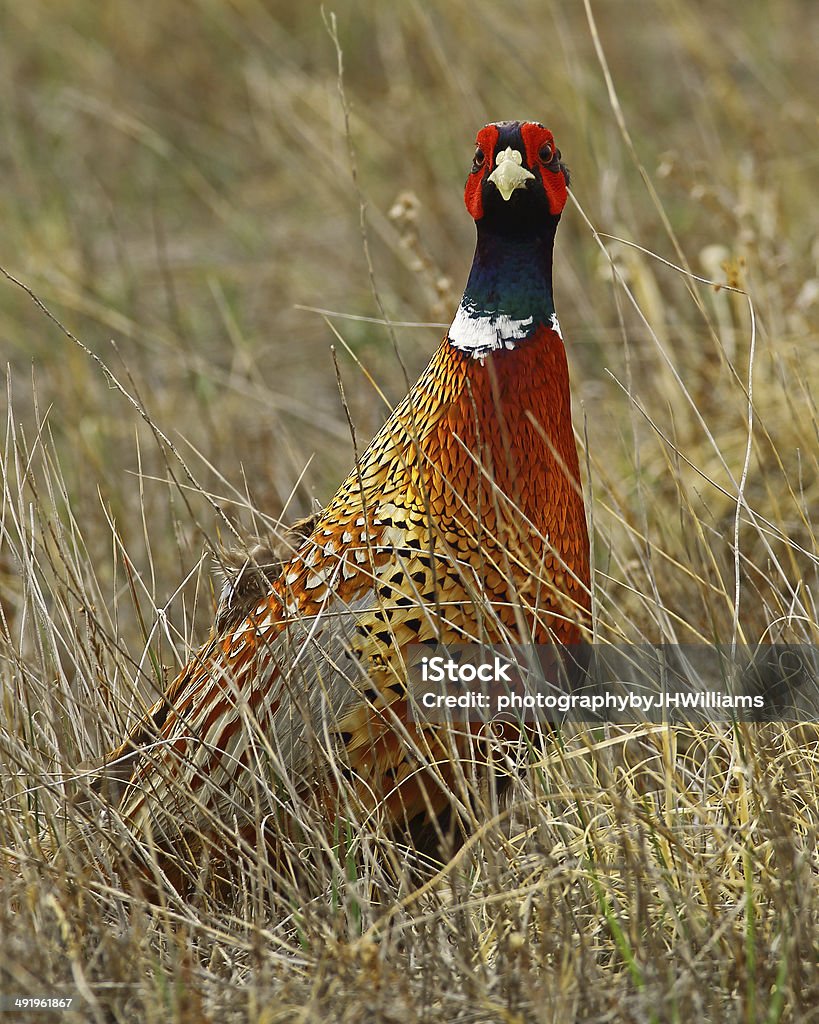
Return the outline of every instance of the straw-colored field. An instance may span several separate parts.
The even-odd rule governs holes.
[[[544,2],[339,3],[336,10],[350,132],[346,132],[336,53],[318,5],[258,0],[60,4],[31,0],[0,12],[0,342],[9,401],[0,456],[0,997],[72,995],[64,1021],[465,1022],[790,1022],[818,1020],[817,731],[811,724],[576,732],[551,745],[514,785],[513,815],[482,822],[476,840],[422,891],[395,887],[370,835],[347,862],[327,849],[318,892],[274,891],[252,872],[228,904],[169,902],[152,912],[104,862],[106,822],[68,799],[60,781],[112,746],[210,627],[219,585],[210,572],[218,545],[265,532],[327,500],[354,459],[330,346],[334,345],[359,443],[375,433],[387,410],[369,377],[395,402],[424,365],[455,310],[472,254],[474,228],[460,198],[477,128],[491,119],[534,118],[551,126],[572,172],[573,194],[556,239],[555,294],[572,371],[576,428],[593,531],[596,632],[602,640],[818,642],[817,510],[819,503],[816,61],[819,9],[811,0],[702,4],[689,0],[598,0],[593,4]]]

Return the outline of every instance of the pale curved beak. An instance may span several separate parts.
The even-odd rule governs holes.
[[[516,189],[524,187],[527,180],[534,178],[534,174],[522,166],[522,157],[520,152],[509,147],[497,155],[495,168],[488,178],[497,188],[504,200],[508,201],[512,194]]]

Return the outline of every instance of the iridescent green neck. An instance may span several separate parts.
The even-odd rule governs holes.
[[[533,335],[543,326],[553,327],[555,315],[552,292],[552,257],[555,231],[559,217],[555,217],[535,231],[522,228],[513,233],[495,231],[479,222],[477,242],[472,267],[461,303],[448,335],[452,346],[481,357],[491,351],[513,348]]]

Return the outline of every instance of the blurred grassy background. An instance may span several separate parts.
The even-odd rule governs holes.
[[[598,627],[607,638],[730,639],[737,618],[742,638],[816,639],[816,558],[819,251],[816,216],[818,7],[810,0],[700,3],[693,0],[599,0],[593,12],[631,146],[618,121],[583,5],[531,0],[382,4],[349,1],[335,4],[358,172],[378,296],[391,320],[448,324],[471,262],[474,229],[460,199],[476,129],[489,120],[533,117],[551,126],[571,170],[574,196],[597,231],[626,239],[701,276],[749,290],[756,315],[754,334],[746,298],[702,285],[638,250],[604,238],[607,256],[574,205],[568,206],[556,241],[556,302],[571,362],[578,436],[588,438],[589,497],[594,518]],[[0,264],[22,281],[112,370],[177,447],[196,479],[244,534],[326,500],[351,466],[352,450],[329,349],[335,341],[360,443],[382,423],[385,407],[323,316],[302,306],[379,319],[361,239],[359,197],[351,175],[334,51],[318,6],[255,0],[61,4],[31,0],[0,9]],[[130,404],[18,287],[0,278],[0,339],[11,404],[5,447],[0,574],[7,680],[15,678],[16,659],[88,692],[92,721],[70,730],[58,757],[64,767],[91,756],[120,734],[129,711],[116,684],[152,660],[155,686],[211,624],[210,552],[230,532]],[[400,361],[382,324],[333,317],[344,342],[394,402],[427,360],[444,327],[397,327]],[[748,378],[753,338],[754,424],[737,556],[733,548],[737,495],[748,443]],[[44,646],[36,614],[57,624],[58,643]],[[734,606],[735,558],[740,562],[741,611]],[[40,601],[29,570],[44,581]]]
[[[11,5],[2,16],[2,167],[0,259],[125,380],[129,376],[156,424],[175,439],[202,485],[227,499],[230,484],[268,515],[297,515],[331,494],[352,460],[328,347],[335,339],[323,318],[298,304],[377,318],[360,239],[358,198],[352,184],[332,46],[316,6],[233,2],[179,5],[149,2],[136,18],[130,4]],[[671,1],[599,4],[599,33],[638,158],[660,199],[661,215],[617,126],[582,5],[463,3],[339,6],[337,12],[355,145],[378,289],[388,316],[400,321],[448,322],[468,271],[474,230],[459,198],[474,131],[487,120],[531,116],[551,125],[572,169],[575,194],[598,231],[621,235],[702,275],[751,287],[757,314],[757,459],[749,485],[777,521],[787,513],[768,507],[797,472],[795,448],[802,441],[802,488],[815,481],[808,324],[817,302],[815,219],[811,218],[817,157],[812,69],[818,17],[811,2],[748,3],[739,18],[733,5]],[[202,547],[193,517],[212,535],[215,517],[195,495],[191,518],[162,481],[169,475],[151,434],[91,361],[57,332],[23,294],[5,283],[0,292],[0,338],[11,369],[16,417],[32,425],[31,371],[57,447],[68,493],[99,573],[110,558],[110,532],[101,520],[100,502],[107,506],[140,572],[152,562],[151,594],[163,605]],[[613,518],[631,520],[664,489],[668,513],[652,525],[662,533],[634,545],[637,559],[655,542],[674,549],[696,530],[678,525],[680,496],[666,469],[673,458],[608,374],[617,377],[692,462],[729,491],[736,489],[646,328],[624,298],[588,228],[570,208],[558,239],[555,294],[572,362],[579,424],[587,416],[591,458],[608,476],[597,483],[621,504]],[[614,246],[613,256],[738,480],[744,453],[749,325],[745,300],[697,287],[695,301],[684,278],[638,252]],[[339,319],[335,324],[393,401],[405,391],[405,378],[383,326]],[[385,412],[364,378],[342,354],[346,385],[361,438],[377,430]],[[410,378],[423,366],[442,329],[396,330]],[[686,498],[720,535],[730,526],[732,510],[705,484],[701,498]],[[598,565],[629,561],[624,543],[601,507]],[[409,190],[418,198],[416,217],[390,220],[396,197]],[[765,448],[766,427],[784,464],[784,474]],[[146,550],[140,506],[146,508],[151,552]],[[708,544],[688,557],[708,562]],[[698,609],[697,628],[707,628],[707,611]]]
[[[129,4],[12,5],[3,9],[0,80],[3,131],[0,258],[116,370],[124,364],[153,419],[180,443],[200,482],[225,497],[230,483],[267,514],[304,512],[313,496],[324,501],[349,467],[351,452],[328,349],[334,338],[323,318],[298,304],[378,317],[365,266],[338,93],[334,52],[317,7],[238,2],[171,5],[149,1],[137,18]],[[812,67],[818,17],[810,2],[748,3],[738,18],[734,6],[671,1],[599,4],[599,30],[635,149],[668,218],[667,228],[617,127],[582,5],[452,3],[437,5],[340,4],[337,13],[360,177],[379,293],[391,319],[447,322],[468,270],[474,230],[459,200],[474,131],[489,119],[532,116],[551,125],[573,171],[575,193],[597,230],[622,235],[705,276],[751,286],[759,320],[758,375],[778,389],[768,409],[759,386],[760,411],[792,476],[795,438],[781,434],[805,406],[807,329],[816,303],[816,224],[811,217],[817,157]],[[51,326],[25,295],[5,283],[0,294],[0,337],[12,374],[16,416],[32,423],[31,365],[72,501],[99,572],[111,543],[100,522],[100,492],[138,566],[148,560],[137,496],[147,509],[156,601],[163,604],[202,545],[189,516],[169,516],[165,465],[150,434],[90,361]],[[668,486],[668,448],[657,443],[606,371],[629,383],[638,399],[699,467],[733,489],[647,331],[618,289],[606,284],[607,262],[575,210],[568,210],[559,236],[555,291],[595,462],[610,468],[623,509],[635,502],[635,441],[648,445],[638,470],[647,489]],[[633,250],[614,249],[620,267],[738,478],[744,446],[745,382],[749,332],[745,302],[699,289],[701,312],[682,277]],[[406,385],[385,329],[348,319],[335,325],[393,400]],[[384,414],[370,387],[342,355],[348,391],[361,437],[373,433]],[[397,329],[410,377],[423,365],[442,329]],[[761,465],[751,482],[775,501],[782,487],[777,467]],[[417,220],[389,220],[395,198],[407,190],[418,197]],[[196,518],[210,532],[214,516],[193,497]],[[680,498],[673,486],[666,496],[673,521]],[[729,522],[722,508],[712,512],[717,531]],[[146,479],[139,494],[137,442]],[[808,458],[803,479],[815,478],[815,458]]]

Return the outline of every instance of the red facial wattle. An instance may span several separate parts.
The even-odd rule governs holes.
[[[552,132],[539,124],[530,122],[521,126],[521,133],[526,150],[526,164],[531,171],[539,176],[548,199],[551,213],[555,215],[562,213],[567,197],[567,188],[566,181]]]
[[[476,154],[479,149],[484,155],[483,162],[470,173],[466,183],[464,196],[467,209],[475,221],[480,220],[483,216],[483,189],[484,181],[493,169],[495,150],[499,135],[498,129],[493,123],[481,129],[478,133],[476,139]]]

